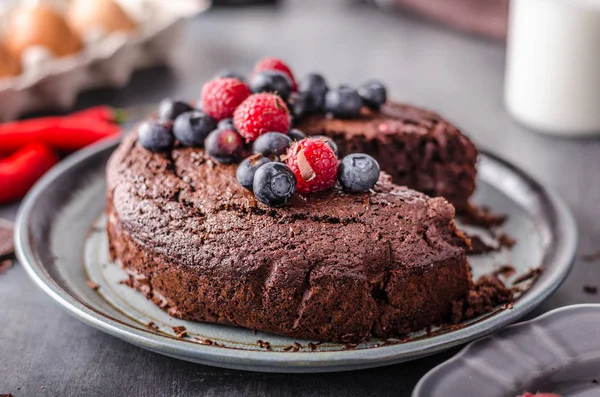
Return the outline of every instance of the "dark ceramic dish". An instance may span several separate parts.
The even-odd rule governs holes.
[[[380,366],[418,358],[476,339],[513,322],[531,310],[553,292],[566,277],[574,256],[576,243],[576,229],[571,215],[560,199],[519,170],[495,157],[485,153],[480,156],[478,188],[473,201],[489,206],[494,212],[510,215],[503,230],[519,241],[514,248],[484,256],[471,258],[475,276],[490,272],[499,264],[511,263],[517,269],[513,279],[544,263],[545,269],[540,278],[518,298],[512,310],[499,310],[494,314],[467,322],[456,328],[439,330],[430,334],[420,333],[401,343],[373,340],[350,349],[340,344],[327,343],[318,345],[283,337],[253,332],[245,329],[211,324],[187,322],[169,317],[139,294],[117,281],[125,278],[118,267],[108,263],[103,214],[105,203],[105,164],[118,142],[106,142],[84,150],[65,160],[42,179],[24,201],[17,221],[16,240],[19,258],[35,282],[54,300],[77,318],[105,332],[152,351],[194,362],[237,369],[278,372],[319,372],[348,370]],[[188,329],[188,338],[177,339],[172,327],[183,325]],[[100,286],[97,290],[90,288],[86,283],[90,279]],[[270,344],[270,350],[257,343],[259,339]],[[150,322],[157,326],[150,329],[144,325]]]
[[[555,393],[564,397],[600,397],[600,340],[597,333],[600,328],[600,305],[587,304],[563,307],[547,313],[533,320],[514,325],[485,338],[472,343],[455,356],[432,370],[421,379],[413,393],[413,397],[457,397],[474,396],[497,397],[513,397],[526,392],[535,392]]]

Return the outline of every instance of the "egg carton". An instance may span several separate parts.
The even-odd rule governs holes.
[[[172,60],[181,32],[184,19],[204,11],[211,3],[207,0],[187,0],[183,1],[161,0],[120,0],[121,5],[138,24],[138,32],[134,35],[119,32],[87,38],[84,48],[79,53],[59,58],[53,57],[49,51],[42,47],[33,47],[27,50],[23,58],[23,72],[18,76],[0,79],[0,121],[11,120],[25,113],[42,110],[66,110],[72,107],[79,93],[85,90],[102,87],[124,87],[129,81],[134,70],[143,68],[167,64]],[[64,9],[67,0],[53,0],[58,9]],[[10,9],[0,10],[5,21]]]

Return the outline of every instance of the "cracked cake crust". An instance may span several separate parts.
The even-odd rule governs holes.
[[[371,193],[348,195],[337,189],[308,196],[296,195],[290,207],[274,209],[263,205],[237,183],[235,176],[236,165],[215,164],[201,149],[177,148],[169,153],[152,153],[137,145],[137,134],[133,131],[122,143],[110,159],[107,170],[108,230],[111,256],[129,273],[131,285],[173,316],[190,320],[236,325],[252,329],[295,337],[342,342],[358,342],[371,337],[395,337],[451,320],[453,301],[465,297],[471,284],[465,249],[469,243],[454,225],[454,208],[443,198],[431,198],[412,190],[394,185],[384,172]]]

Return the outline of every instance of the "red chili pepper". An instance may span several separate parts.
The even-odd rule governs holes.
[[[67,151],[71,151],[79,149],[102,139],[113,136],[119,133],[120,127],[114,124],[85,117],[47,117],[0,124],[0,150],[11,152],[34,142],[44,144],[54,149]]]
[[[24,196],[27,192],[40,177],[54,165],[58,162],[58,158],[54,152],[46,146],[36,143],[27,146],[19,150],[10,156],[0,160],[0,203],[6,202],[18,199]]]
[[[109,122],[122,123],[125,118],[125,113],[121,110],[112,108],[108,106],[95,106],[71,114],[71,115],[67,117],[76,117],[89,118],[99,120],[103,120]]]

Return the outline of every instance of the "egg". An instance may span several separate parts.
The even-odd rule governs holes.
[[[87,37],[90,31],[101,31],[106,34],[118,31],[122,31],[129,32],[137,30],[137,25],[125,12],[118,3],[113,0],[73,0],[70,4],[67,13],[67,21],[70,27],[82,37]]]
[[[0,78],[18,75],[21,71],[21,66],[18,60],[14,58],[10,52],[7,49],[4,43],[0,43]]]
[[[49,6],[42,3],[32,5],[25,5],[16,9],[9,22],[9,29],[7,35],[7,47],[11,54],[18,59],[21,59],[22,54],[28,47],[37,46],[42,46],[47,48],[54,56],[61,57],[78,52],[82,47],[82,42],[78,35],[72,31],[61,14],[58,13]]]

